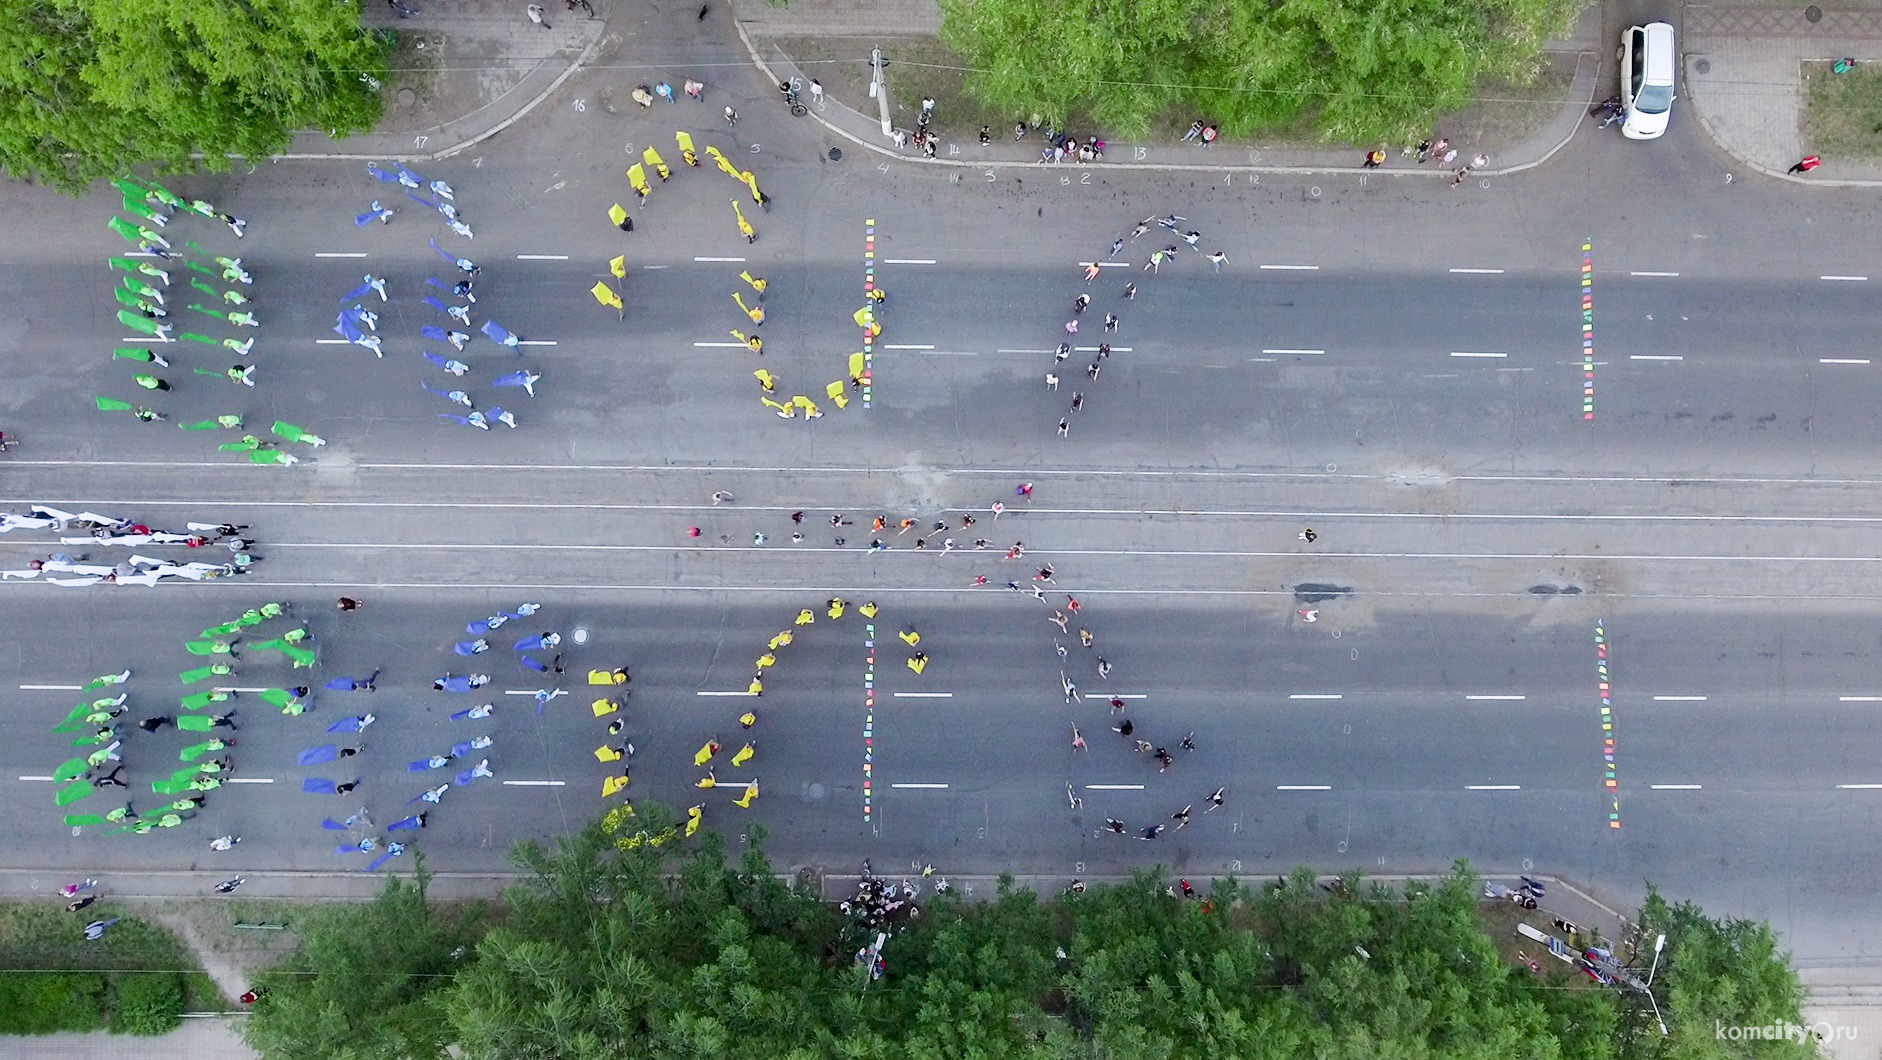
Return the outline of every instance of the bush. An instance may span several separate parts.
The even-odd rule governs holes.
[[[96,1030],[101,1023],[101,1003],[106,988],[103,975],[87,973],[15,971],[0,977],[0,1034],[50,1034],[63,1031],[86,1032]]]
[[[114,986],[109,1023],[110,1033],[144,1036],[158,1036],[180,1027],[184,1000],[184,991],[181,977],[173,973],[133,973],[117,976]]]

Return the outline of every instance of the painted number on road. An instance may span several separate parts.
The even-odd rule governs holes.
[[[578,113],[585,112],[586,108],[585,100],[579,98],[573,101],[573,107]]]
[[[992,171],[987,171],[986,176],[988,182],[994,182],[996,179],[996,174]]]

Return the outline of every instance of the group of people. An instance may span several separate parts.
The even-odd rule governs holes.
[[[0,513],[0,534],[20,529],[83,530],[84,535],[62,535],[59,544],[135,547],[179,545],[187,549],[225,547],[230,554],[226,562],[178,561],[135,553],[115,563],[92,563],[88,553],[57,552],[29,561],[25,567],[0,570],[0,579],[42,579],[48,583],[71,588],[101,584],[154,586],[165,577],[199,581],[245,572],[256,557],[249,551],[251,543],[234,524],[187,522],[186,533],[159,531],[137,521],[87,511],[74,513],[43,505],[32,505],[28,513]]]
[[[519,425],[513,412],[496,405],[481,409],[471,391],[455,381],[473,372],[472,365],[458,358],[477,333],[521,357],[523,339],[488,317],[477,324],[472,318],[479,300],[476,283],[483,270],[475,261],[447,250],[431,235],[427,245],[452,267],[444,279],[428,275],[422,286],[431,289],[418,300],[440,315],[419,328],[422,339],[451,346],[452,354],[420,348],[422,360],[449,374],[454,381],[437,386],[421,375],[421,388],[461,409],[436,415],[445,422],[487,431],[498,424],[514,429]],[[334,331],[350,343],[371,350],[380,360],[384,357],[383,338],[377,331],[379,312],[389,300],[387,277],[366,273],[360,283],[341,297]],[[369,162],[365,168],[376,181],[400,186],[407,197],[430,208],[458,235],[475,238],[455,205],[455,192],[445,180],[428,180],[398,162],[391,171]],[[532,398],[541,374],[526,367],[499,373],[488,384],[494,389],[519,388]],[[394,211],[375,199],[369,210],[356,216],[356,224],[389,223]]]
[[[154,395],[174,391],[178,386],[159,371],[173,367],[172,362],[150,345],[191,341],[228,351],[238,360],[227,368],[192,366],[192,373],[252,389],[257,365],[250,362],[255,336],[240,337],[243,329],[260,327],[248,290],[254,281],[241,258],[209,253],[193,240],[184,240],[180,250],[166,234],[172,221],[185,216],[221,221],[240,240],[248,223],[200,199],[184,199],[156,182],[143,182],[127,176],[113,182],[123,194],[123,212],[131,217],[113,216],[106,225],[137,248],[135,256],[107,258],[110,266],[124,274],[113,291],[122,324],[148,337],[147,344],[115,348],[112,359],[133,362],[132,383]],[[98,394],[93,401],[100,411],[125,411],[144,423],[168,420],[168,414],[147,404]],[[223,445],[222,450],[247,452],[252,462],[290,464],[297,460],[273,443],[257,441],[252,445]],[[181,330],[184,311],[217,320],[235,331],[220,338],[197,331]],[[188,429],[240,429],[243,421],[240,413],[224,413],[178,426]],[[174,270],[181,265],[193,294],[184,294]],[[174,293],[179,303],[167,301]]]

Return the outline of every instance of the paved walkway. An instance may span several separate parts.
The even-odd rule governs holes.
[[[1882,184],[1882,165],[1827,157],[1823,165],[1806,176],[1786,177],[1787,168],[1812,150],[1802,137],[1804,94],[1802,63],[1846,57],[1882,63],[1882,5],[1872,0],[1858,0],[1834,10],[1788,4],[1687,4],[1682,39],[1684,92],[1691,109],[1723,150],[1763,173],[1810,184]],[[1814,23],[1806,15],[1813,9],[1821,15]]]
[[[938,0],[793,0],[781,8],[765,0],[732,0],[735,24],[754,62],[774,81],[810,79],[779,46],[791,37],[850,37],[860,50],[872,32],[902,38],[933,33],[939,24]],[[1366,171],[1361,164],[1363,147],[1272,146],[1224,141],[1207,150],[1188,144],[1107,140],[1105,159],[1097,167],[1219,172],[1370,173],[1376,176],[1450,179],[1449,170],[1433,166],[1420,167],[1393,151],[1382,169]],[[831,92],[811,116],[861,149],[907,162],[965,168],[997,168],[1037,165],[1043,141],[1035,133],[1016,143],[1009,129],[997,130],[992,144],[984,147],[974,141],[941,143],[936,160],[925,160],[915,148],[896,149],[882,117],[896,110],[881,99],[840,99]],[[1550,42],[1548,49],[1562,67],[1575,72],[1561,112],[1535,133],[1516,143],[1459,146],[1461,159],[1482,151],[1491,157],[1481,176],[1512,174],[1539,166],[1569,141],[1585,119],[1597,87],[1599,11],[1596,7],[1563,40]],[[858,25],[874,26],[886,21],[893,29],[857,29]],[[886,20],[873,12],[891,13]]]

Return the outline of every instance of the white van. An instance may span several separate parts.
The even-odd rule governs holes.
[[[1623,32],[1619,53],[1621,93],[1625,116],[1622,125],[1622,134],[1631,139],[1652,139],[1661,136],[1667,128],[1671,105],[1675,98],[1675,73],[1677,61],[1673,28],[1663,21],[1630,27]]]

